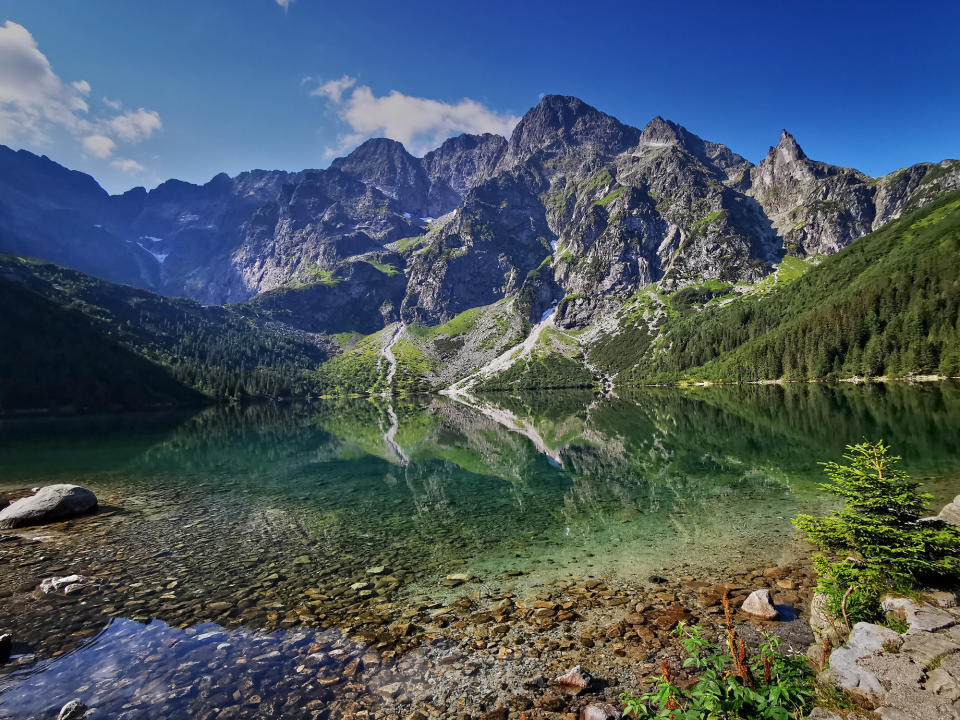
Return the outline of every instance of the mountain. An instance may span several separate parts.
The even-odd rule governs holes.
[[[0,415],[25,411],[67,408],[74,410],[107,410],[196,405],[212,400],[302,397],[316,387],[308,372],[328,359],[330,341],[260,318],[251,308],[204,307],[193,301],[164,298],[153,293],[105,281],[48,263],[0,254],[0,300],[6,310],[0,316],[0,333],[7,341],[0,346]]]
[[[345,354],[317,376],[321,386],[339,390],[441,387],[483,370],[469,385],[591,383],[595,377],[639,377],[598,359],[618,347],[638,362],[636,343],[658,343],[676,306],[691,314],[753,293],[847,248],[866,235],[960,187],[960,160],[921,163],[880,178],[810,159],[787,131],[756,166],[724,145],[702,139],[675,123],[659,117],[636,129],[573,97],[549,95],[524,115],[508,139],[492,135],[460,135],[419,159],[394,140],[370,139],[324,170],[280,171],[252,170],[232,178],[221,173],[202,186],[171,179],[149,192],[141,188],[110,197],[89,177],[32,154],[0,147],[0,251],[36,257],[170,297],[184,297],[293,332],[316,334],[326,349]],[[522,341],[521,362],[500,356]],[[645,332],[624,316],[647,316]],[[362,358],[363,372],[353,372],[349,363]],[[497,380],[511,366],[512,380]],[[648,363],[644,372],[661,373]]]

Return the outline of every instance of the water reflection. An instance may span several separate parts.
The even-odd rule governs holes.
[[[375,692],[387,684],[401,682],[400,691],[422,679],[427,650],[392,662],[363,643],[352,641],[336,630],[259,633],[241,629],[229,631],[211,622],[179,630],[155,619],[144,623],[116,617],[97,636],[70,653],[0,679],[0,718],[12,720],[34,717],[55,717],[63,704],[77,698],[91,709],[86,720],[105,720],[149,718],[227,718],[258,717],[309,718],[326,717],[337,705],[337,697],[350,691],[344,687],[356,682],[366,691]],[[440,656],[447,648],[441,644],[428,651]]]

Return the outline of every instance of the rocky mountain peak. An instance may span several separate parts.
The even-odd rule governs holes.
[[[362,143],[347,156],[335,159],[330,167],[353,177],[367,185],[371,185],[389,197],[399,201],[404,208],[411,212],[420,212],[423,207],[428,189],[429,183],[421,161],[411,155],[400,142],[386,138],[373,138]]]
[[[769,150],[767,158],[771,158],[771,153],[777,161],[791,163],[808,159],[792,134],[783,128],[777,145]]]
[[[601,154],[610,157],[623,152],[637,143],[640,134],[638,130],[620,123],[617,119],[594,108],[576,97],[555,95],[546,95],[539,104],[526,113],[512,133],[508,146],[500,165],[500,169],[509,169],[528,160],[539,152],[559,154],[571,147],[588,145]]]
[[[644,128],[640,136],[640,144],[653,146],[664,145],[668,145],[680,142],[680,133],[683,129],[678,125],[659,116],[655,116]]]

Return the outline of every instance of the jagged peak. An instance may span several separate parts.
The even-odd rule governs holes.
[[[648,145],[666,145],[681,142],[684,134],[688,134],[683,127],[676,123],[669,121],[658,115],[648,122],[642,131],[640,137],[640,143]]]
[[[768,157],[774,157],[792,162],[808,159],[796,140],[794,136],[785,129],[783,129],[778,142],[776,146],[772,147],[768,153]]]

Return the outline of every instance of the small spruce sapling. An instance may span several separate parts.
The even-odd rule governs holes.
[[[887,590],[906,590],[930,583],[954,582],[960,575],[960,530],[936,519],[923,519],[932,496],[919,491],[919,485],[896,467],[900,458],[889,454],[889,447],[881,443],[865,442],[848,447],[844,458],[848,464],[824,463],[830,481],[820,487],[845,501],[844,508],[825,517],[799,515],[793,522],[810,541],[833,557],[815,556],[814,561],[820,580],[820,589],[828,594],[832,611],[839,616],[841,598],[845,595],[855,610],[853,619],[867,619],[878,593]]]

